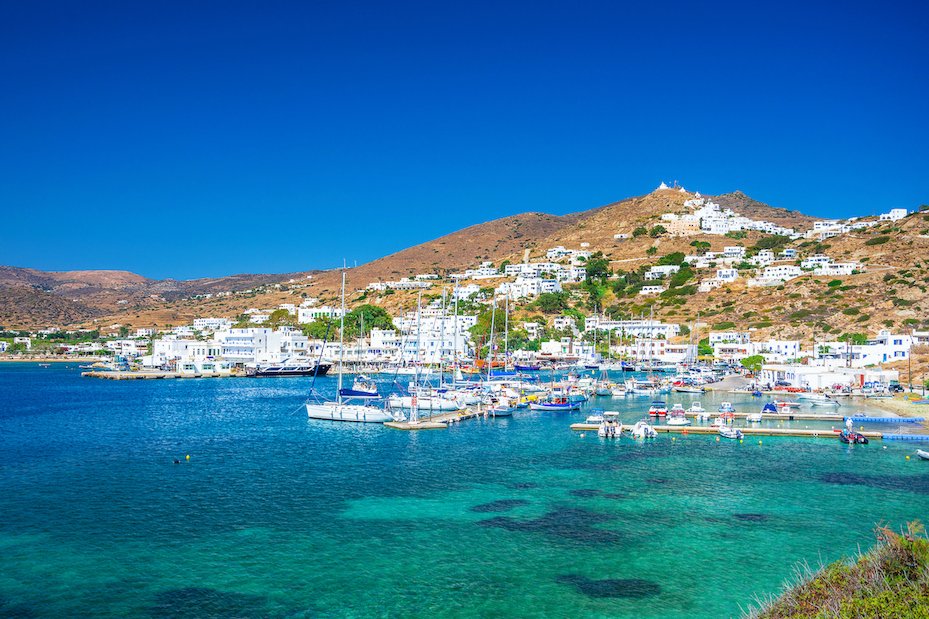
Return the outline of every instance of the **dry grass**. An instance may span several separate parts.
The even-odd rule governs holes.
[[[888,618],[929,618],[929,540],[925,539],[925,528],[917,521],[908,524],[905,530],[899,534],[884,525],[877,528],[877,544],[865,553],[860,553],[854,561],[837,561],[813,571],[806,562],[797,566],[780,597],[756,598],[742,616],[752,619],[819,618],[823,619],[840,618],[883,619]]]

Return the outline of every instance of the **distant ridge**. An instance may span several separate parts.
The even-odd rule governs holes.
[[[819,329],[873,330],[894,325],[919,325],[929,320],[919,309],[929,306],[926,287],[929,277],[929,227],[926,215],[920,214],[862,231],[851,231],[821,242],[804,238],[791,244],[805,253],[827,252],[832,259],[868,262],[868,271],[847,284],[827,286],[812,273],[777,287],[745,288],[744,279],[711,293],[701,293],[655,304],[655,318],[691,323],[699,312],[702,320],[732,328],[776,330],[779,338]],[[650,230],[663,223],[662,214],[688,212],[685,202],[696,195],[671,187],[563,216],[529,212],[476,224],[350,269],[350,303],[373,302],[395,313],[415,305],[415,292],[368,296],[363,289],[370,283],[429,273],[448,275],[490,260],[497,267],[504,261],[521,262],[527,250],[532,261],[544,260],[546,249],[560,245],[604,252],[615,271],[635,271],[672,252],[693,253],[693,242],[709,243],[715,252],[732,245],[752,246],[764,235],[751,231],[728,237],[701,233],[689,236],[631,235],[637,229]],[[49,272],[17,267],[0,267],[0,325],[28,328],[85,324],[103,325],[158,326],[184,324],[198,316],[239,316],[248,308],[273,308],[282,303],[299,304],[305,296],[317,297],[321,303],[338,303],[339,271],[300,271],[283,274],[242,274],[185,281],[149,279],[127,271],[79,271]],[[817,217],[764,204],[737,190],[711,199],[747,217],[801,230],[811,228]],[[609,293],[603,303],[616,305],[612,311],[627,315],[639,313],[655,298],[613,298]],[[584,304],[585,292],[577,290],[573,294],[575,304]],[[802,324],[796,316],[808,317]]]

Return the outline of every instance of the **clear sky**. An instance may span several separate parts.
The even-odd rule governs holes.
[[[0,264],[50,269],[117,268],[153,277],[187,278],[245,272],[284,272],[366,261],[471,224],[529,210],[563,214],[648,192],[664,179],[707,194],[740,189],[759,200],[821,216],[846,216],[929,203],[929,2],[680,3],[670,2],[374,2],[53,2],[35,0],[0,4]]]

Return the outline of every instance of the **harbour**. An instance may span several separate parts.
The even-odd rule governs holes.
[[[595,407],[617,411],[627,423],[646,416],[651,397],[593,397],[580,411],[563,413],[517,409],[511,416],[491,417],[484,407],[422,414],[420,427],[442,428],[441,432],[404,431],[403,425],[337,423],[308,419],[302,408],[310,381],[300,377],[246,380],[89,380],[60,365],[6,364],[0,370],[0,393],[10,403],[3,418],[5,475],[0,480],[0,510],[9,515],[0,530],[0,568],[23,586],[0,583],[2,597],[59,617],[91,602],[119,616],[147,616],[149,607],[207,609],[225,598],[262,616],[283,616],[316,604],[333,605],[350,595],[364,614],[386,611],[406,615],[419,612],[414,592],[430,586],[433,602],[455,610],[460,577],[477,584],[489,613],[514,614],[527,586],[547,595],[545,614],[562,616],[586,607],[591,614],[635,615],[642,605],[635,597],[590,598],[577,588],[608,568],[619,578],[648,584],[652,603],[661,605],[661,618],[708,618],[729,614],[760,587],[775,590],[791,566],[783,557],[815,559],[835,529],[866,534],[870,527],[868,505],[879,500],[888,519],[904,519],[912,502],[924,500],[919,480],[926,474],[909,443],[876,439],[872,445],[842,446],[828,425],[841,426],[841,414],[830,410],[829,421],[781,420],[799,427],[759,435],[747,430],[744,441],[714,441],[706,429],[655,426],[659,438],[648,440],[597,440],[595,425],[572,431]],[[666,570],[725,569],[735,559],[754,572],[750,583],[728,579],[711,597],[661,577]],[[447,558],[464,546],[506,571],[513,586],[497,587],[479,564]],[[684,405],[701,398],[714,411],[726,397],[740,413],[762,405],[756,399],[730,393],[681,395]],[[328,570],[325,585],[306,582],[302,557],[310,553]],[[357,593],[357,570],[364,566],[386,575],[369,590]],[[260,583],[265,595],[235,598],[235,578]],[[640,531],[644,521],[687,542],[686,547]],[[23,536],[50,521],[69,523],[50,537]],[[788,527],[798,509],[817,516],[813,527]],[[870,431],[920,433],[920,423],[902,423]],[[316,383],[326,398],[334,396],[338,377],[326,376]],[[841,411],[888,419],[866,406],[843,405]],[[735,541],[724,556],[711,541],[721,534]],[[819,441],[809,440],[803,424],[821,425]],[[418,573],[412,582],[390,568],[404,565]],[[69,592],[59,597],[35,593],[40,576],[46,590]],[[357,467],[379,473],[371,478],[346,474]],[[851,534],[847,545],[831,546],[833,554],[855,548]],[[71,437],[68,450],[57,447],[63,431]],[[123,506],[118,512],[102,508],[114,500]],[[37,562],[19,561],[24,554],[43,558]],[[105,592],[86,583],[107,582]],[[617,573],[616,556],[627,566]],[[355,538],[364,529],[365,545]]]

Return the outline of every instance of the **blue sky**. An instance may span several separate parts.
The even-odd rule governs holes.
[[[922,38],[929,24],[927,3],[756,3],[476,2],[184,2],[35,2],[0,5],[0,212],[3,218],[0,263],[46,269],[116,268],[154,277],[188,278],[246,272],[286,272],[372,259],[468,225],[523,211],[574,212],[649,191],[665,179],[708,194],[740,189],[759,200],[821,216],[846,216],[929,203],[929,47]]]

